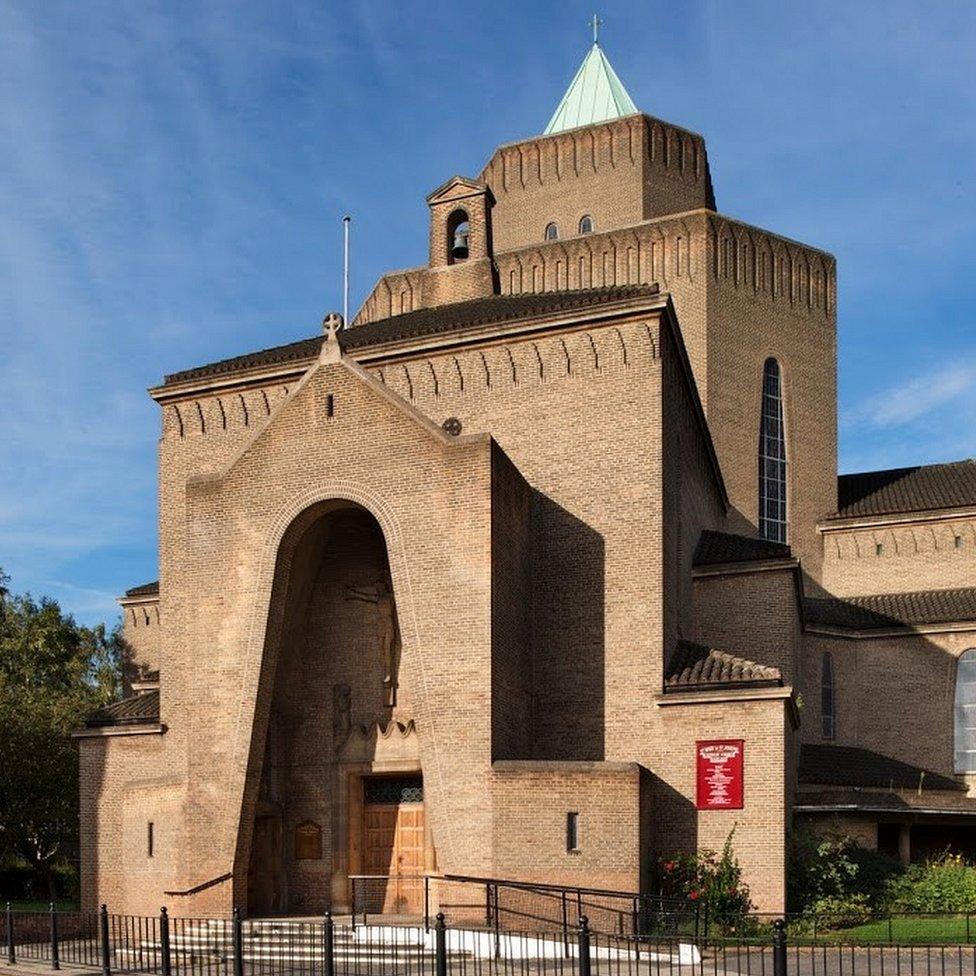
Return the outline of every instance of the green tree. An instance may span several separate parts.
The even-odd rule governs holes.
[[[92,628],[80,626],[51,599],[10,594],[9,579],[0,572],[0,858],[25,861],[54,898],[55,871],[64,864],[76,842],[78,831],[78,758],[69,733],[83,725],[88,714],[118,696],[123,645],[119,626],[110,632],[102,625]]]

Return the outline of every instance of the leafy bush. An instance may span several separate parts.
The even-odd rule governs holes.
[[[825,908],[849,901],[853,896],[863,896],[868,907],[877,907],[885,903],[889,881],[903,870],[899,862],[878,851],[861,848],[853,838],[842,836],[816,837],[807,831],[796,830],[791,848],[788,881],[788,903],[790,912],[813,912],[815,904],[824,903]]]
[[[976,867],[966,862],[961,855],[947,853],[936,859],[925,863],[912,865],[899,877],[889,882],[887,892],[889,908],[893,911],[946,913],[976,911]]]
[[[837,929],[849,928],[868,922],[873,914],[869,898],[864,894],[851,894],[841,897],[827,897],[816,900],[807,908],[807,914],[816,920],[817,925],[824,928]]]
[[[753,908],[748,887],[742,880],[741,868],[733,850],[734,827],[725,841],[721,854],[708,850],[662,859],[659,863],[662,893],[669,897],[685,898],[692,905],[707,907],[709,919],[725,929],[734,929]]]

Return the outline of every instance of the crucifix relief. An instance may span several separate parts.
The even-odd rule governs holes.
[[[384,672],[385,704],[391,706],[396,704],[397,683],[401,643],[397,620],[396,606],[391,585],[385,580],[381,579],[374,583],[362,585],[351,585],[346,588],[346,599],[374,604],[377,608],[377,616],[379,624],[379,633]]]

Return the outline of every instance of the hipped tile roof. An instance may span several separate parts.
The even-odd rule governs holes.
[[[863,748],[828,744],[806,743],[800,747],[799,782],[809,784],[885,789],[926,789],[935,790],[966,791],[966,785],[952,778]]]
[[[701,534],[694,556],[694,565],[699,566],[739,562],[791,558],[791,550],[787,544],[705,529]]]
[[[363,348],[385,342],[441,334],[468,327],[598,306],[610,302],[659,294],[658,285],[628,285],[601,288],[516,295],[498,295],[413,311],[343,330],[337,335],[343,350]],[[318,354],[324,337],[320,335],[295,342],[219,361],[168,375],[163,382],[167,385],[256,368],[272,366],[312,359]]]
[[[781,672],[777,669],[735,656],[726,652],[688,641],[679,641],[666,671],[665,682],[665,691],[697,690],[715,686],[750,686],[763,685],[776,686],[782,683]]]
[[[976,588],[958,588],[960,589],[919,591],[906,593],[874,595],[846,598],[805,598],[804,603],[804,617],[806,624],[863,630],[971,621],[976,620]]]
[[[125,591],[125,597],[133,597],[153,595],[158,595],[159,591],[159,581],[157,580],[133,587]]]
[[[838,517],[851,517],[921,511],[958,507],[976,506],[976,460],[967,459],[955,462],[842,475],[838,478]]]
[[[929,812],[954,815],[967,814],[976,816],[976,799],[959,792],[932,789],[892,791],[869,791],[858,788],[839,788],[816,790],[802,788],[795,794],[794,808],[821,808],[826,812],[840,808],[848,808],[854,811],[862,811],[867,814]]]
[[[86,722],[87,727],[93,728],[153,724],[158,724],[160,715],[158,690],[151,690],[107,705],[92,714]]]

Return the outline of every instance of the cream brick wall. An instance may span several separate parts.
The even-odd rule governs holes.
[[[123,627],[123,637],[126,647],[126,655],[123,667],[123,681],[126,694],[130,694],[132,681],[159,669],[164,639],[158,598],[141,597],[121,600]]]
[[[695,629],[694,638],[701,643],[780,669],[787,684],[798,685],[801,675],[800,661],[802,643],[801,620],[795,569],[788,564],[779,568],[748,568],[740,566],[734,570],[702,570],[695,574],[693,600]]]
[[[788,764],[793,751],[790,711],[787,698],[713,701],[659,705],[656,737],[666,745],[649,765],[658,781],[654,793],[654,845],[659,856],[697,849],[720,850],[734,828],[733,846],[743,868],[743,880],[749,885],[753,902],[759,911],[774,912],[785,909],[786,840],[792,802]],[[695,812],[695,748],[697,740],[712,739],[742,738],[744,742],[744,809]]]
[[[869,749],[952,777],[953,773],[953,706],[958,655],[976,646],[976,629],[956,632],[917,634],[860,639],[814,634],[805,635],[802,736],[804,741],[822,741],[820,680],[824,653],[831,653],[835,679],[836,743]]]
[[[590,215],[598,231],[628,227],[650,218],[713,206],[704,141],[695,134],[641,114],[505,146],[495,152],[480,176],[491,188],[496,201],[491,214],[495,250],[501,252],[543,242],[546,225],[555,222],[563,239],[577,236],[581,217]]]
[[[317,367],[301,381],[167,404],[162,450],[162,606],[174,625],[164,651],[161,764],[187,786],[178,822],[162,824],[179,850],[166,890],[185,891],[234,870],[234,901],[245,900],[250,828],[258,802],[272,712],[276,671],[322,702],[321,738],[328,740],[329,688],[338,672],[314,679],[286,654],[300,635],[289,631],[288,580],[298,580],[296,534],[316,500],[340,497],[365,506],[376,516],[385,536],[403,636],[401,717],[417,721],[430,822],[440,869],[473,874],[498,872],[494,838],[500,828],[489,804],[492,750],[518,758],[639,762],[667,783],[662,798],[684,789],[684,802],[659,823],[654,843],[670,847],[708,831],[692,808],[694,744],[675,756],[672,729],[682,708],[648,708],[661,689],[665,648],[689,622],[679,594],[689,592],[690,554],[702,524],[719,525],[723,507],[701,427],[691,419],[694,400],[675,336],[652,314],[550,335],[368,365],[380,388],[341,365]],[[763,906],[778,906],[780,884],[760,878],[771,845],[764,798],[784,791],[784,760],[770,761],[772,736],[784,751],[783,704],[762,705],[761,719],[737,724],[759,743],[749,775],[757,787],[737,834]],[[306,816],[330,826],[321,783],[304,771],[285,779],[297,798],[285,812],[285,836]],[[514,680],[522,619],[500,608],[525,586],[525,551],[531,552],[531,668],[522,687]],[[298,907],[322,908],[322,866],[290,866],[289,889]],[[176,913],[227,910],[231,888],[221,883],[194,895],[168,898]],[[619,858],[618,871],[636,878],[646,873],[652,849],[639,843]],[[136,832],[107,827],[104,844],[130,859]],[[434,427],[448,417],[459,418],[465,434],[453,441]],[[305,621],[304,655],[317,648],[315,618]],[[674,511],[675,534],[663,533],[665,505]],[[310,759],[309,745],[298,738],[298,765]],[[125,783],[122,756],[106,761]],[[324,399],[332,394],[335,414],[327,418]],[[530,733],[514,734],[531,713]],[[146,898],[164,897],[149,882]],[[744,704],[719,709],[727,718]]]
[[[332,693],[337,682],[351,685],[355,722],[416,721],[432,837],[440,869],[474,874],[512,871],[552,834],[554,819],[527,826],[518,796],[586,794],[587,816],[605,827],[598,860],[576,859],[573,877],[646,879],[653,854],[696,846],[720,847],[731,827],[759,908],[782,908],[787,820],[795,770],[791,705],[782,697],[659,705],[666,656],[678,638],[713,635],[732,651],[779,663],[791,681],[798,642],[795,599],[783,573],[736,581],[693,582],[691,560],[702,527],[755,531],[761,365],[771,355],[783,366],[789,460],[790,538],[811,587],[820,581],[821,547],[815,523],[835,507],[835,271],[832,257],[715,214],[704,144],[698,136],[641,115],[604,125],[500,148],[476,182],[451,181],[431,196],[431,265],[382,278],[356,318],[359,323],[471,297],[656,282],[671,296],[680,334],[665,296],[642,309],[563,317],[532,333],[500,328],[474,342],[442,338],[359,355],[361,367],[302,364],[161,391],[160,522],[162,721],[167,730],[151,748],[158,789],[143,770],[145,746],[137,736],[82,742],[89,861],[105,865],[138,864],[141,823],[154,815],[168,854],[135,872],[139,906],[233,873],[233,881],[166,898],[177,913],[217,911],[245,901],[253,819],[260,801],[282,803],[286,860],[293,828],[305,817],[325,825],[326,864],[286,864],[292,904],[320,911],[339,840],[328,782],[334,768]],[[397,709],[359,708],[380,690],[364,668],[371,636],[364,617],[339,618],[341,585],[389,566],[404,647]],[[694,745],[696,738],[742,736],[747,742],[747,807],[733,816],[694,811]],[[383,534],[386,564],[377,544],[315,560],[300,533],[326,531],[330,498],[369,511]],[[470,260],[444,266],[445,220],[463,200],[473,228]],[[85,883],[89,901],[126,890],[106,866]],[[570,236],[584,212],[595,218],[597,234]],[[463,436],[453,440],[438,429],[448,417],[461,421]],[[549,220],[558,222],[564,239],[546,244],[540,239]],[[542,763],[534,769],[491,767],[500,758]],[[635,764],[648,772],[623,774],[607,763]],[[539,869],[562,871],[564,851]],[[558,763],[595,763],[585,773]],[[128,821],[114,805],[129,796]]]
[[[731,529],[753,535],[758,527],[758,445],[763,366],[767,358],[777,358],[782,368],[787,449],[789,539],[813,591],[819,588],[823,550],[815,523],[836,509],[836,266],[831,256],[706,210],[651,219],[620,229],[505,251],[496,242],[497,283],[502,295],[657,282],[672,298],[735,514]],[[425,306],[427,271],[420,269],[383,277],[355,319],[360,323]],[[458,292],[450,300],[472,297],[472,292]]]
[[[976,518],[973,514],[960,513],[947,517],[920,515],[914,518],[864,520],[842,524],[825,523],[823,534],[824,564],[824,585],[829,592],[838,596],[853,596],[953,588],[968,585],[976,576]]]
[[[495,868],[499,877],[546,883],[606,888],[621,891],[641,890],[641,860],[634,854],[649,845],[648,824],[642,820],[641,792],[650,788],[645,774],[637,764],[530,762],[495,762],[493,769]],[[579,850],[567,851],[567,816],[571,811],[579,814]]]

